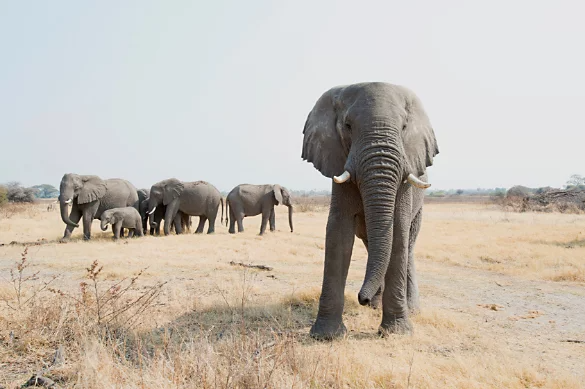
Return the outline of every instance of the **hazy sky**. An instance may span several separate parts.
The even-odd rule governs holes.
[[[332,86],[365,81],[384,81],[408,86],[421,98],[433,125],[441,151],[429,173],[433,189],[459,188],[562,185],[572,173],[585,174],[585,51],[583,47],[585,6],[582,1],[296,1],[292,2],[260,1],[68,1],[1,1],[0,7],[0,183],[16,179],[26,185],[45,183],[58,184],[64,173],[96,174],[104,178],[123,177],[142,188],[172,176],[187,181],[205,179],[225,191],[240,183],[279,183],[294,189],[330,189],[330,181],[300,158],[304,121],[319,96]]]

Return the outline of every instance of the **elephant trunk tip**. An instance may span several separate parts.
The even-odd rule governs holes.
[[[374,283],[370,281],[365,281],[359,293],[358,294],[358,301],[360,305],[364,306],[369,304],[380,287],[374,287]]]

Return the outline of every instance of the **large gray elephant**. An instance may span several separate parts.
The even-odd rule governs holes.
[[[204,181],[190,182],[182,182],[175,178],[171,178],[157,183],[151,187],[150,194],[148,211],[149,215],[153,214],[160,205],[166,206],[165,215],[164,232],[167,236],[170,232],[170,225],[175,219],[178,212],[191,216],[199,216],[199,225],[194,233],[202,233],[204,228],[205,222],[209,219],[208,234],[215,232],[215,223],[220,203],[222,208],[221,221],[223,223],[223,199],[219,191],[212,185]],[[180,223],[175,223],[175,230],[177,234],[182,233],[183,229]]]
[[[130,206],[138,209],[138,198],[137,189],[128,181],[121,179],[108,179],[104,180],[97,176],[87,175],[65,174],[61,180],[59,200],[62,220],[67,225],[63,237],[64,242],[69,239],[74,228],[78,227],[79,220],[83,217],[83,225],[84,239],[88,241],[91,237],[91,224],[94,219],[99,219],[105,210]],[[71,205],[71,211],[68,215],[69,205]]]
[[[311,336],[320,339],[330,339],[341,336],[347,331],[342,319],[344,292],[355,236],[362,240],[368,251],[366,273],[358,298],[360,305],[375,305],[381,295],[383,316],[379,332],[383,334],[409,332],[412,328],[408,310],[418,310],[418,289],[413,256],[413,249],[422,222],[423,189],[431,186],[426,183],[426,168],[432,165],[433,159],[439,152],[434,132],[421,103],[414,93],[404,87],[383,83],[362,83],[332,88],[321,96],[308,116],[304,129],[302,159],[312,163],[325,177],[333,178],[331,204],[326,230],[324,274],[317,318],[310,331]]]
[[[291,195],[287,189],[278,185],[262,185],[240,184],[231,190],[226,199],[226,227],[230,221],[229,233],[235,233],[235,225],[237,222],[238,232],[244,232],[243,221],[244,217],[262,214],[262,218],[260,230],[260,236],[265,233],[267,222],[270,222],[270,231],[275,231],[275,222],[274,205],[282,204],[288,207],[289,224],[291,232],[293,232],[293,223],[292,219],[293,211],[293,206],[291,202]]]

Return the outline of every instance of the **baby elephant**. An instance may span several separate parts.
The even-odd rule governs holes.
[[[112,224],[112,228],[114,235],[114,239],[120,239],[121,228],[125,228],[129,230],[128,237],[131,237],[135,234],[139,236],[144,236],[141,217],[138,211],[133,207],[127,207],[123,208],[115,208],[104,211],[101,216],[101,230],[106,232],[108,224]]]

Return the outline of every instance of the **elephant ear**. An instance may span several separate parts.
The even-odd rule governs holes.
[[[283,200],[282,193],[282,187],[281,189],[280,185],[273,185],[273,194],[275,199],[277,203],[277,205],[280,204],[282,204]]]
[[[312,163],[316,169],[320,171],[323,175],[330,178],[343,172],[346,161],[349,151],[349,137],[342,125],[342,121],[337,111],[339,101],[342,90],[342,86],[330,90],[321,96],[309,114],[305,124],[303,133],[304,135],[302,153],[302,159]]]
[[[77,199],[78,204],[84,204],[92,202],[101,199],[105,195],[107,190],[107,186],[106,182],[97,176],[81,176],[83,185],[79,192]]]
[[[439,153],[438,147],[433,129],[420,101],[416,96],[412,95],[406,100],[405,110],[407,114],[403,132],[403,136],[404,148],[408,165],[408,172],[420,177],[425,173],[427,167],[432,166],[434,157]]]
[[[166,181],[164,186],[163,195],[163,205],[167,205],[175,199],[179,197],[184,189],[184,184],[177,179],[173,178]]]

